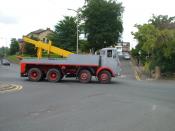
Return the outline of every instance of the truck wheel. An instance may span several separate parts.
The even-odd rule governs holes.
[[[105,84],[110,83],[111,79],[111,75],[109,71],[101,71],[98,76],[98,81],[99,79],[100,83]]]
[[[81,83],[87,83],[91,81],[91,78],[92,76],[89,70],[81,70],[79,73],[78,78]]]
[[[47,71],[47,76],[46,76],[48,81],[52,82],[56,82],[60,81],[62,77],[61,72],[57,69],[49,69],[48,73]]]
[[[42,73],[40,69],[38,68],[31,68],[28,73],[28,76],[29,80],[33,81],[37,81],[41,80],[42,77]]]

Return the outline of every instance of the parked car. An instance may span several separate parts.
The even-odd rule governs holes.
[[[128,52],[124,52],[123,54],[123,58],[126,60],[130,60],[131,58],[130,54]]]
[[[10,62],[8,60],[4,59],[2,59],[1,62],[2,65],[5,65],[10,66]]]

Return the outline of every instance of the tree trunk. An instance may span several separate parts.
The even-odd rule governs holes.
[[[156,66],[155,69],[155,79],[160,79],[161,75],[161,71],[159,66]]]

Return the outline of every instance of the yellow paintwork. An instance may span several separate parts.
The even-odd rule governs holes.
[[[36,46],[34,47],[37,47],[38,51],[37,49],[37,53],[38,59],[42,58],[42,50],[46,50],[48,53],[49,54],[51,52],[58,55],[65,57],[67,57],[72,54],[75,54],[71,52],[65,50],[51,45],[51,41],[48,42],[50,43],[44,43],[40,41],[33,40],[29,38],[24,36],[23,39],[25,42],[30,43]]]

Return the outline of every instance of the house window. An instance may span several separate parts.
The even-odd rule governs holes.
[[[45,42],[45,38],[43,38],[43,42]]]

